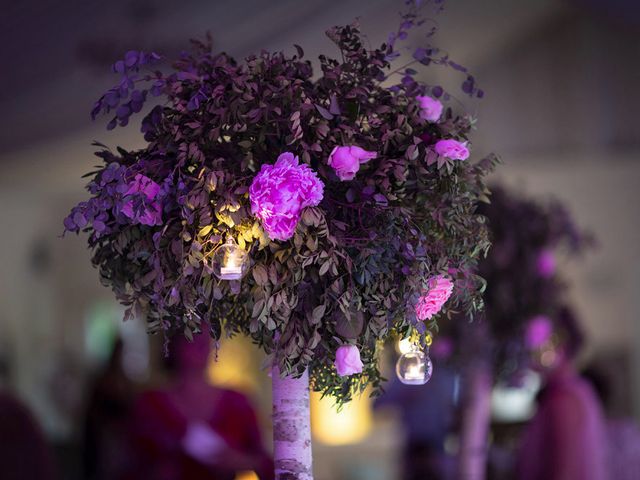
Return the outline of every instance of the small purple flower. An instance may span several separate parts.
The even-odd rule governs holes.
[[[252,213],[261,220],[263,228],[271,239],[284,241],[290,239],[294,234],[302,209],[319,204],[323,197],[324,185],[313,170],[306,164],[299,165],[299,158],[288,152],[284,152],[278,158],[274,165],[263,165],[260,172],[256,175],[249,189],[249,193]]]
[[[439,156],[448,158],[452,160],[465,160],[469,157],[470,153],[468,148],[466,144],[453,139],[445,139],[443,140],[439,140],[435,145],[435,151]]]
[[[421,109],[420,116],[423,120],[434,123],[438,121],[442,114],[443,109],[443,105],[440,101],[428,96],[417,96],[416,99],[419,103]]]
[[[555,255],[553,251],[549,249],[543,249],[538,255],[536,262],[536,268],[537,272],[541,278],[547,279],[552,277],[556,271],[557,264]]]
[[[551,337],[553,331],[552,322],[549,317],[543,315],[539,315],[532,318],[528,323],[526,327],[524,340],[526,346],[530,349],[537,349],[544,345]]]
[[[332,167],[341,181],[346,181],[353,180],[361,164],[377,157],[377,153],[373,152],[367,151],[357,146],[336,146],[329,155],[328,161],[328,165]]]

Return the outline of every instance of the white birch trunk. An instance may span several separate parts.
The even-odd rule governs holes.
[[[309,396],[309,379],[307,370],[300,378],[293,378],[289,377],[281,378],[278,368],[274,367],[272,371],[274,455],[275,473],[276,480],[313,480]]]
[[[488,447],[488,439],[490,420],[490,406],[492,382],[491,370],[487,362],[482,361],[473,368],[470,368],[467,384],[467,389],[463,414],[463,424],[461,438],[459,480],[484,480],[486,475]]]

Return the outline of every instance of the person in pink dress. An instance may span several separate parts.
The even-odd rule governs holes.
[[[525,431],[518,458],[516,478],[520,480],[607,480],[605,458],[607,445],[603,412],[596,396],[589,383],[579,376],[572,362],[584,341],[575,318],[568,309],[563,309],[558,318],[555,329],[550,336],[534,353],[536,367],[544,377],[545,386],[538,396],[538,410]]]
[[[183,480],[232,480],[240,471],[255,471],[261,479],[273,479],[273,463],[263,446],[255,412],[245,396],[235,391],[213,387],[206,380],[204,375],[210,351],[210,340],[206,334],[196,335],[192,343],[181,337],[175,337],[171,342],[169,359],[174,372],[174,379],[167,389],[143,392],[135,403],[131,424],[132,459],[126,479]]]

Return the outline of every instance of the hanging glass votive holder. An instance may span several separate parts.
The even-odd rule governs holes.
[[[427,383],[431,378],[433,370],[433,365],[431,360],[427,354],[421,350],[414,344],[410,350],[400,356],[396,364],[396,373],[399,379],[403,384],[412,385],[422,385]]]
[[[212,256],[211,260],[211,264],[214,275],[221,280],[240,280],[248,271],[250,262],[248,253],[243,249],[238,246],[232,236],[228,236],[225,243],[217,247]]]

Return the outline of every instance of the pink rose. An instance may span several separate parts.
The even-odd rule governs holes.
[[[431,97],[427,96],[417,96],[416,99],[419,103],[421,108],[420,117],[424,120],[434,123],[438,121],[442,113],[443,109],[443,104],[439,101]]]
[[[526,327],[524,340],[526,346],[530,349],[535,349],[539,348],[549,340],[552,334],[553,330],[552,322],[549,317],[543,315],[539,315],[532,318],[528,323]]]
[[[335,365],[338,375],[342,376],[346,376],[362,372],[363,366],[360,356],[359,349],[354,345],[344,345],[337,348],[336,355]]]
[[[551,250],[545,249],[540,252],[536,260],[536,269],[539,276],[546,279],[551,277],[555,274],[556,268],[556,260],[554,252]]]
[[[357,146],[336,146],[332,151],[328,159],[328,163],[335,171],[341,181],[345,181],[352,180],[355,176],[360,167],[360,164],[365,163],[377,156],[376,152],[367,151]]]
[[[426,293],[419,298],[415,308],[416,315],[419,320],[427,320],[438,314],[451,295],[453,290],[453,284],[450,279],[442,275],[438,275],[428,279],[428,289]]]
[[[435,150],[438,155],[454,160],[466,160],[469,156],[469,150],[466,145],[467,144],[451,139],[446,139],[440,140],[435,144]]]
[[[306,164],[300,165],[298,158],[288,151],[280,155],[274,165],[262,165],[261,171],[255,176],[249,190],[251,209],[252,213],[261,220],[264,230],[272,240],[288,240],[293,236],[301,214],[302,209],[319,204],[323,197],[324,185],[313,170]]]

